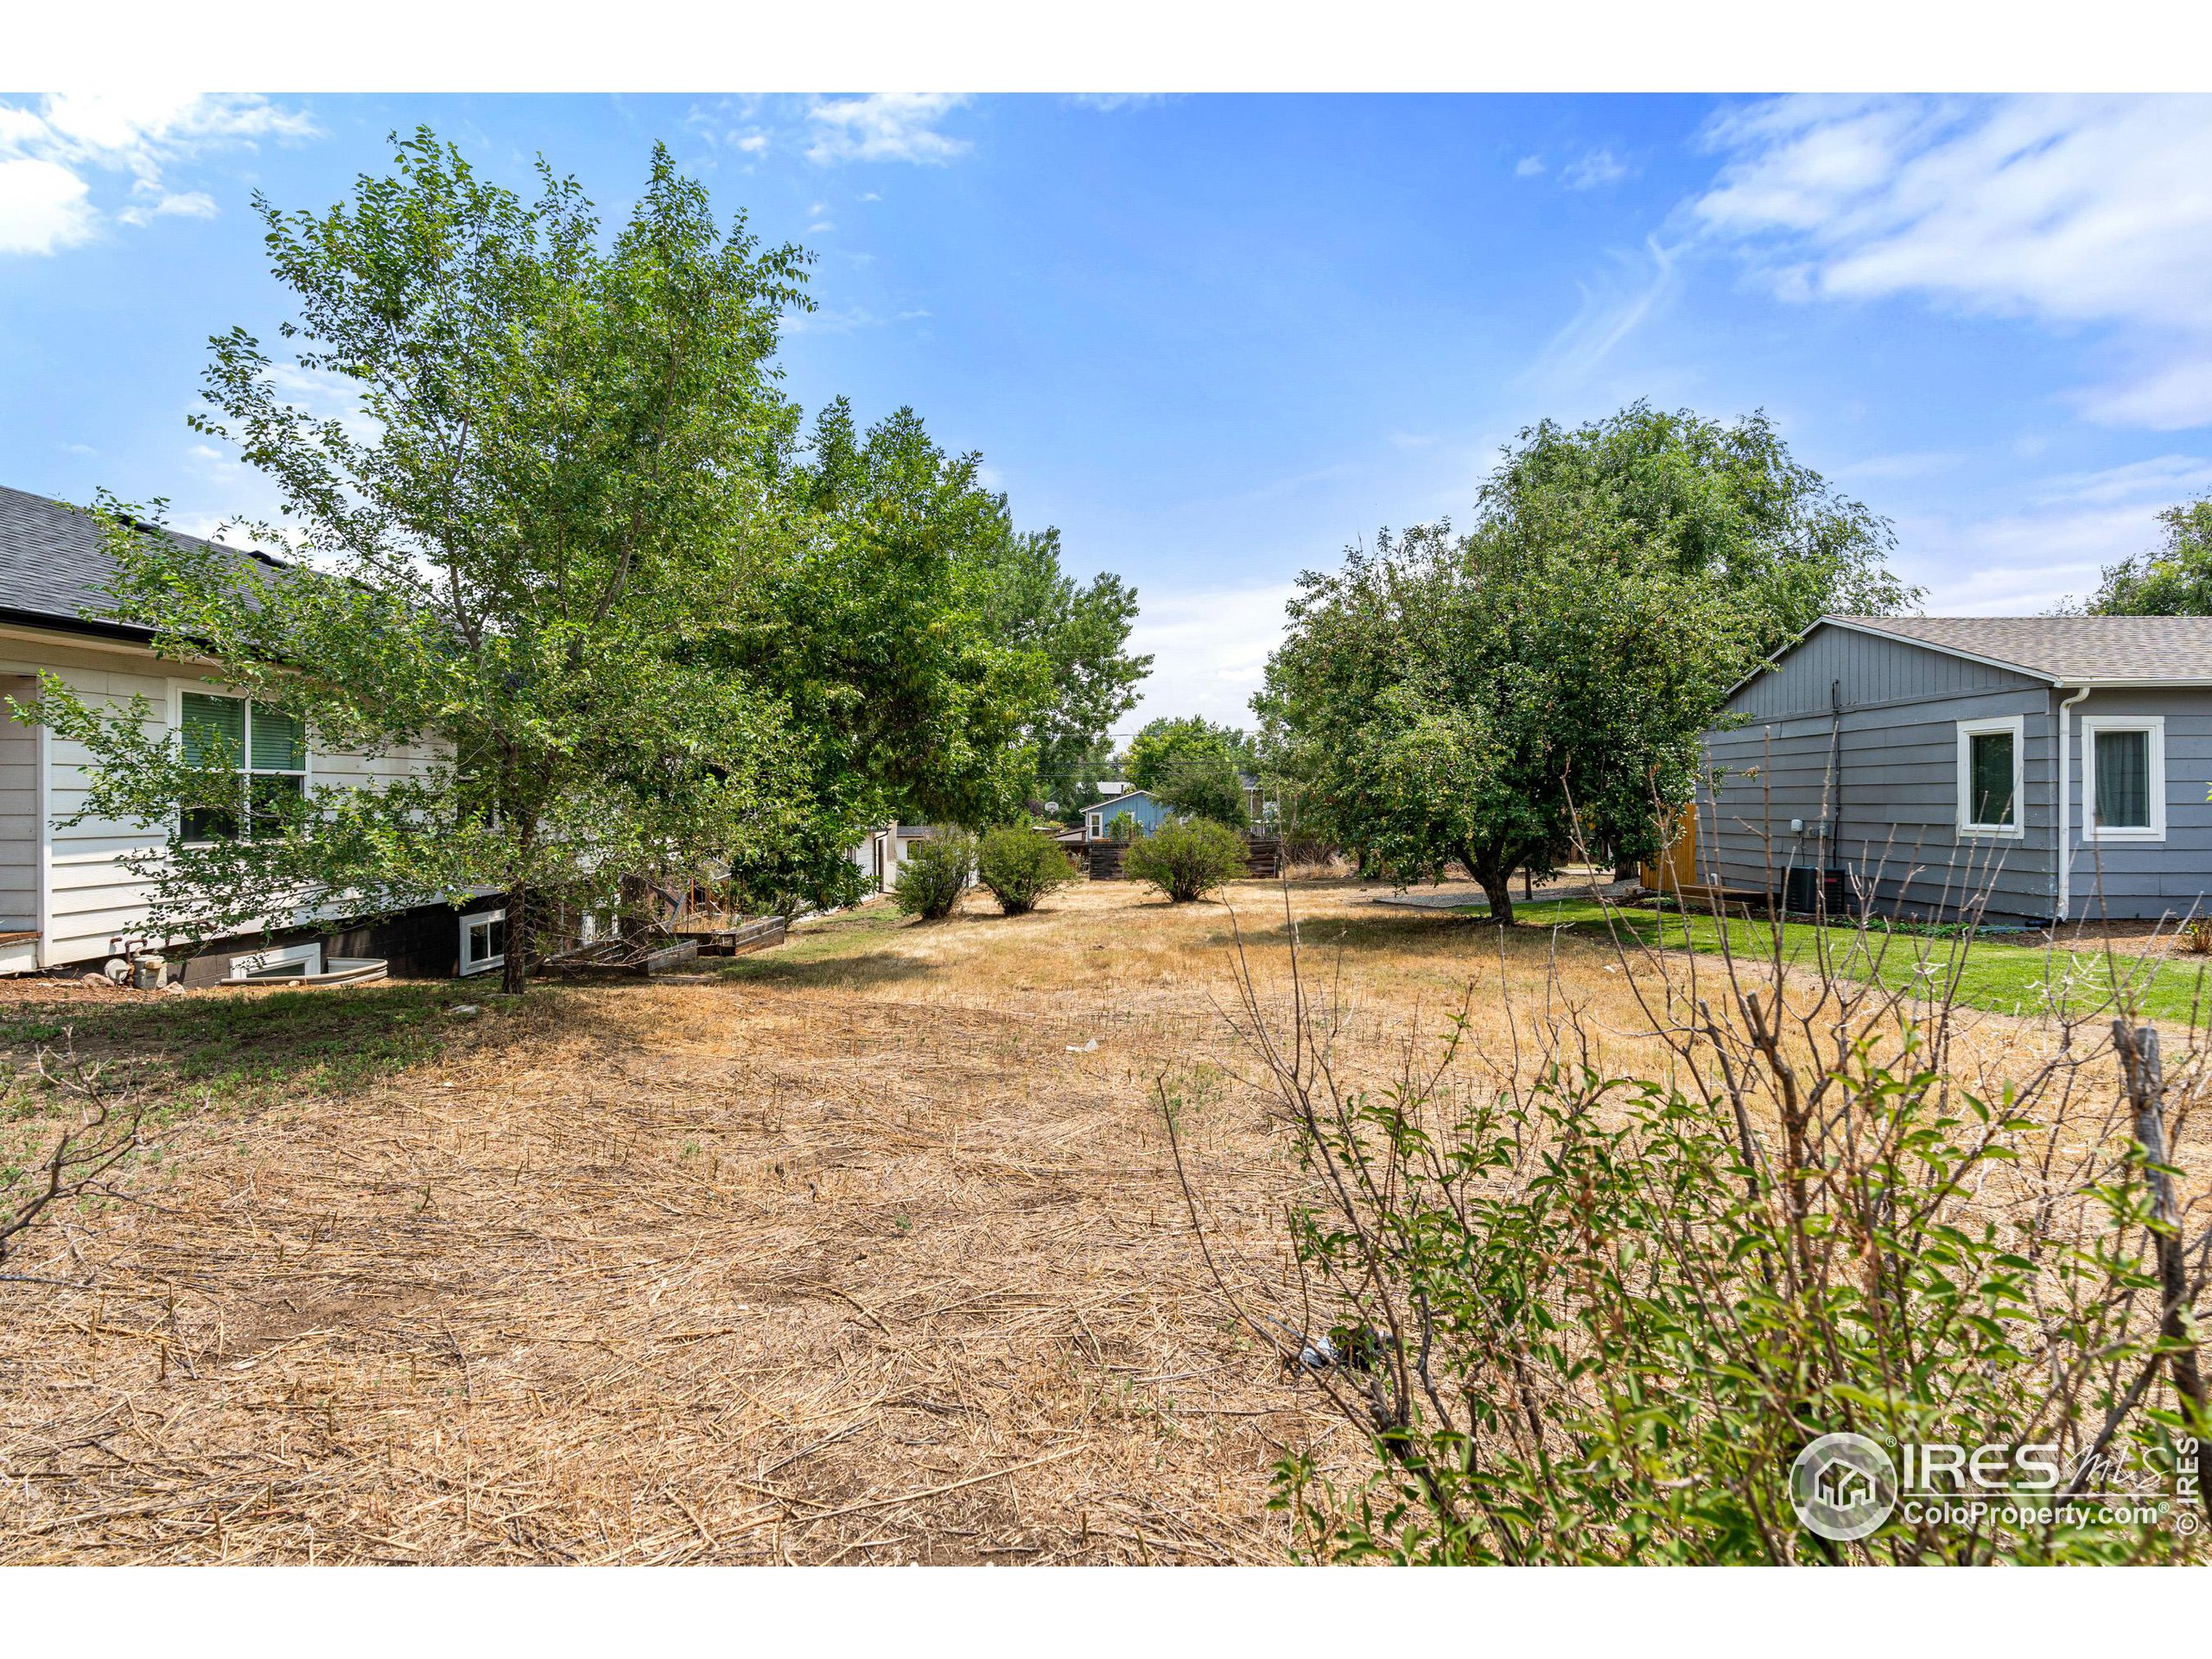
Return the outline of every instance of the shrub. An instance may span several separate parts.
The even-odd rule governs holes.
[[[981,838],[977,864],[979,880],[998,899],[1005,914],[1012,916],[1030,912],[1045,895],[1074,880],[1066,855],[1058,844],[1033,830],[1018,824],[990,830]]]
[[[1131,845],[1125,855],[1123,869],[1128,876],[1149,883],[1175,903],[1192,902],[1214,889],[1243,876],[1249,866],[1245,840],[1235,831],[1214,822],[1199,820],[1170,822]]]
[[[1476,1027],[1474,995],[1432,1053],[1408,1040],[1371,1088],[1354,1075],[1346,1014],[1294,974],[1288,1012],[1240,965],[1238,1019],[1305,1166],[1307,1196],[1288,1216],[1305,1300],[1264,1314],[1219,1281],[1243,1321],[1369,1441],[1373,1463],[1346,1488],[1295,1452],[1276,1465],[1277,1493],[1310,1557],[1448,1562],[2094,1561],[2200,1560],[2209,1414],[2186,1310],[2205,1293],[2204,1269],[2185,1259],[2179,1171],[2166,1164],[2164,1110],[2178,1128],[2203,1096],[2200,1055],[2159,1072],[2154,1034],[2133,1022],[2052,1014],[2031,1053],[2017,1039],[1976,1058],[1938,994],[1954,946],[1926,946],[1905,988],[1885,988],[1844,954],[1799,967],[1774,959],[1690,980],[1681,961],[1654,951],[1633,960],[1656,1077],[1599,1071],[1616,1035],[1553,988],[1503,1039]],[[1899,1501],[1868,1535],[1826,1541],[1798,1522],[1791,1483],[1816,1439],[1844,1431],[1871,1438],[1893,1456],[1909,1445],[1985,1448],[2033,1489],[2037,1452],[2067,1491],[2158,1488],[2167,1511],[2037,1502],[1952,1479],[1940,1490],[1996,1500],[1972,1525]],[[2115,1070],[2136,1116],[2112,1108]],[[1160,1088],[1170,1137],[1177,1103]],[[1859,950],[1900,948],[1869,933]]]
[[[900,910],[925,920],[939,919],[949,914],[957,903],[975,868],[976,850],[976,838],[963,831],[946,830],[923,839],[901,864],[894,886],[894,900]]]
[[[1116,814],[1106,827],[1107,838],[1111,842],[1126,845],[1140,839],[1143,834],[1141,825],[1133,814],[1125,810]]]

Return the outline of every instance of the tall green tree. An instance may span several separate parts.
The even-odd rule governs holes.
[[[1751,626],[1750,650],[1759,659],[1781,649],[1825,613],[1888,614],[1908,609],[1919,595],[1888,567],[1896,540],[1889,522],[1832,487],[1819,474],[1795,460],[1764,412],[1725,423],[1686,410],[1664,411],[1640,401],[1603,420],[1569,429],[1547,420],[1522,431],[1487,482],[1477,505],[1483,529],[1535,546],[1578,545],[1586,556],[1608,563],[1647,561],[1713,585]]]
[[[2212,615],[2212,498],[2166,508],[2158,515],[2164,531],[2162,546],[2104,570],[2102,586],[2088,607],[2091,613],[2149,615]]]
[[[1350,556],[1339,574],[1306,575],[1256,706],[1268,761],[1304,819],[1399,880],[1434,879],[1457,861],[1482,884],[1499,921],[1512,920],[1511,874],[1520,868],[1551,868],[1580,848],[1630,858],[1656,850],[1660,812],[1689,796],[1700,756],[1699,739],[1732,684],[1825,612],[1895,610],[1914,596],[1887,571],[1888,526],[1794,461],[1762,416],[1727,425],[1636,404],[1607,421],[1571,430],[1547,423],[1525,431],[1484,487],[1470,531],[1427,525]]]
[[[1242,730],[1195,717],[1161,717],[1150,721],[1132,739],[1128,753],[1128,780],[1137,788],[1150,791],[1179,813],[1243,829],[1249,816],[1240,774],[1254,762],[1250,743]]]
[[[809,527],[729,632],[729,660],[779,689],[810,735],[804,760],[822,804],[820,848],[825,869],[842,858],[832,823],[854,830],[893,816],[986,825],[1011,820],[1084,766],[1128,707],[1151,659],[1127,652],[1136,595],[1111,574],[1080,587],[1060,569],[1058,532],[1016,531],[1006,497],[982,483],[980,455],[947,453],[911,409],[900,409],[862,431],[842,398],[823,410],[793,469],[790,493]]]
[[[151,627],[164,655],[203,664],[214,689],[251,697],[259,728],[372,757],[421,756],[426,765],[308,789],[249,784],[222,721],[179,744],[141,706],[117,714],[47,683],[40,714],[95,753],[89,812],[203,831],[150,857],[156,927],[188,936],[322,904],[371,911],[496,888],[508,899],[507,988],[523,988],[535,920],[550,902],[589,902],[624,874],[707,873],[736,850],[779,844],[791,827],[793,709],[773,690],[720,671],[713,648],[728,614],[783,557],[791,518],[783,498],[798,423],[772,367],[780,315],[804,303],[802,252],[717,222],[705,193],[657,148],[644,194],[609,237],[576,183],[541,165],[535,201],[488,181],[425,129],[397,144],[391,173],[359,179],[351,200],[322,213],[286,213],[257,197],[273,270],[296,302],[280,360],[242,329],[215,339],[198,424],[276,484],[285,522],[257,528],[298,555],[281,569],[156,533],[132,514],[109,514],[118,613]],[[302,382],[343,392],[350,410],[310,412]]]
[[[1033,774],[1027,725],[1052,698],[1051,663],[1035,646],[1002,638],[987,621],[987,586],[976,573],[977,546],[1005,533],[1003,502],[976,483],[976,459],[946,455],[911,410],[900,410],[861,433],[843,399],[823,410],[781,484],[790,532],[753,570],[755,581],[733,601],[703,652],[724,672],[770,690],[790,712],[792,735],[784,758],[798,776],[799,830],[780,843],[738,860],[740,882],[766,898],[780,890],[824,906],[855,897],[860,876],[848,853],[866,829],[893,817],[975,824],[1001,822],[1019,813]]]
[[[1033,807],[1052,802],[1069,810],[1083,799],[1111,764],[1110,728],[1136,704],[1138,687],[1150,671],[1152,658],[1128,651],[1128,639],[1138,613],[1137,594],[1117,575],[1103,572],[1082,585],[1062,570],[1058,529],[1016,533],[1007,520],[1004,533],[981,541],[972,565],[980,583],[982,620],[995,639],[1042,652],[1049,672],[1050,696],[1025,724],[1024,740],[1034,756]]]

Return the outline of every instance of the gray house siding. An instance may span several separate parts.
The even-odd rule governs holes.
[[[2073,749],[2069,787],[2075,798],[2069,839],[2074,848],[2070,878],[2074,917],[2151,918],[2206,910],[2212,890],[2212,805],[2207,803],[2208,784],[2212,782],[2212,694],[2197,690],[2097,690],[2071,709]],[[2097,841],[2087,834],[2083,717],[2163,716],[2166,832],[2162,841]]]
[[[1727,710],[1744,723],[1707,734],[1707,750],[1719,782],[1700,791],[1699,877],[1729,888],[1779,893],[1789,868],[1842,870],[1853,892],[1887,914],[1953,914],[1986,892],[1986,914],[2000,920],[2044,920],[2057,913],[2056,806],[2058,703],[2069,690],[1950,652],[1829,625],[1816,628],[1771,670],[1737,690]],[[2070,709],[2069,772],[2071,918],[2155,918],[2212,907],[2212,690],[2099,689]],[[2165,833],[2160,840],[2100,840],[2089,832],[2086,717],[2148,716],[2164,719]],[[2021,719],[2023,773],[2019,837],[1964,836],[1959,831],[1958,723],[2010,715]]]
[[[1936,914],[1955,912],[1986,891],[1986,914],[2009,919],[2046,918],[2054,908],[2055,722],[2050,688],[2031,677],[1907,643],[1824,626],[1730,699],[1729,710],[1749,722],[1707,734],[1708,760],[1722,770],[1718,792],[1705,791],[1700,803],[1700,876],[1729,888],[1779,893],[1788,867],[1841,869],[1853,893],[1885,912]],[[1958,830],[1957,722],[2012,716],[2022,719],[2023,791],[2019,837],[1962,836]],[[1789,829],[1792,818],[1806,823],[1802,835]]]
[[[1971,696],[2042,684],[2031,677],[1929,648],[1833,626],[1821,626],[1787,653],[1774,671],[1759,675],[1738,690],[1728,707],[1757,721],[1780,715],[1829,715],[1831,684],[1840,680],[1846,703],[1863,709]]]

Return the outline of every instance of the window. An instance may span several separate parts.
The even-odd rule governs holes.
[[[276,948],[256,953],[236,957],[232,959],[230,976],[232,980],[280,979],[320,975],[324,971],[323,948],[319,942],[306,944]]]
[[[296,717],[239,698],[186,692],[180,698],[184,756],[190,764],[220,763],[238,772],[240,781],[236,806],[201,804],[186,807],[181,816],[181,840],[190,843],[239,838],[243,817],[247,837],[279,832],[283,820],[276,803],[283,797],[299,798],[305,793],[308,769],[304,725]]]
[[[467,976],[504,965],[506,944],[505,912],[501,910],[461,916],[460,922],[460,962],[457,976]]]
[[[2018,715],[1958,723],[1958,798],[1959,831],[1963,835],[2021,836],[2024,784],[2024,718]]]
[[[2082,762],[2083,840],[2098,842],[2164,840],[2165,834],[2165,786],[2163,718],[2155,716],[2100,716],[2082,717]]]

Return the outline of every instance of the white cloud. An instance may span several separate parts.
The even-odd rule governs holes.
[[[2035,97],[1999,99],[1778,99],[1728,111],[1709,125],[1706,141],[1727,158],[1712,188],[1691,205],[1690,214],[1712,234],[1741,242],[1784,296],[1809,300],[1920,296],[1967,312],[2022,318],[2058,327],[2118,324],[2149,366],[2136,376],[2082,393],[2083,412],[2101,422],[2171,429],[2212,420],[2212,99]]]
[[[2033,499],[2042,504],[2074,503],[2093,505],[2146,502],[2162,505],[2185,497],[2200,497],[2212,492],[2212,459],[2170,454],[2088,473],[2062,475],[2049,480]]]
[[[1924,608],[1931,614],[2034,614],[2046,612],[2064,600],[2085,597],[2098,587],[2103,569],[2154,546],[2158,537],[2152,507],[2139,504],[2081,507],[1963,522],[1944,518],[1900,518],[1899,574],[1928,588]]]
[[[186,193],[165,194],[150,207],[133,206],[116,215],[119,222],[134,226],[143,225],[154,218],[166,216],[202,218],[214,218],[219,211],[213,199],[204,192],[194,191]]]
[[[1951,451],[1914,451],[1868,457],[1838,467],[1834,475],[1840,481],[1888,481],[1925,478],[1956,468],[1966,457]]]
[[[1606,281],[1581,287],[1582,303],[1577,315],[1553,337],[1524,378],[1529,382],[1572,385],[1594,372],[1613,351],[1673,295],[1677,283],[1675,255],[1655,238],[1648,239],[1643,255],[1617,254],[1614,271]]]
[[[1121,92],[1117,93],[1081,93],[1070,95],[1069,101],[1079,106],[1103,112],[1109,112],[1143,107],[1166,100],[1168,94],[1154,92]]]
[[[1546,164],[1540,155],[1530,155],[1522,157],[1517,162],[1515,168],[1515,176],[1524,178],[1541,175],[1546,169]]]
[[[1161,593],[1147,588],[1141,592],[1141,613],[1131,636],[1130,649],[1155,658],[1138,709],[1125,719],[1131,731],[1154,717],[1197,715],[1249,729],[1255,722],[1248,702],[1262,684],[1266,660],[1281,641],[1286,620],[1285,607],[1297,589],[1287,584],[1252,588]]]
[[[1563,182],[1570,188],[1582,190],[1616,181],[1627,175],[1629,168],[1607,149],[1600,149],[1586,154],[1567,167],[1562,176]]]
[[[96,232],[98,217],[89,204],[89,187],[74,173],[59,162],[27,156],[0,158],[0,253],[48,254],[88,239]]]
[[[856,98],[820,99],[811,101],[806,112],[817,136],[806,156],[818,163],[852,161],[898,161],[941,165],[968,152],[972,147],[967,141],[950,137],[936,130],[938,121],[968,101],[965,95],[933,93],[877,93]]]
[[[88,175],[118,174],[130,179],[124,206],[113,214],[118,223],[139,226],[162,216],[211,217],[218,208],[205,191],[168,189],[164,172],[218,149],[253,145],[264,139],[295,140],[315,136],[317,130],[308,115],[253,95],[96,94],[48,95],[35,107],[0,102],[0,252],[50,253],[90,238],[99,231],[102,217],[93,204]]]
[[[2200,339],[2183,348],[2186,353],[2163,365],[2143,371],[2139,378],[2084,390],[2075,400],[2086,417],[2103,424],[2140,428],[2158,431],[2175,431],[2212,423],[2212,343]]]

